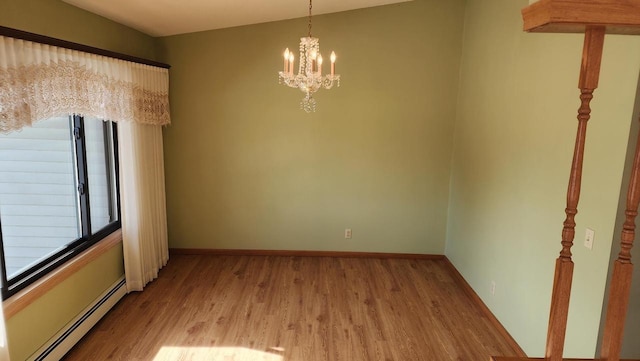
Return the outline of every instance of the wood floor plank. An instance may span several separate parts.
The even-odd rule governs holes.
[[[68,361],[83,360],[130,360],[161,361],[165,360],[276,361],[399,361],[442,360],[485,361],[491,356],[515,356],[515,352],[456,281],[444,260],[263,256],[173,255],[158,279],[150,284],[144,292],[131,294],[122,299],[64,359]]]

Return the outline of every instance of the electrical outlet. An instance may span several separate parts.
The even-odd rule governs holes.
[[[584,246],[592,251],[594,239],[595,237],[595,233],[593,229],[587,228],[586,227],[585,237]]]
[[[490,289],[491,295],[495,296],[496,287],[496,283],[495,281],[491,281]]]
[[[345,239],[351,239],[352,237],[352,230],[350,228],[346,228],[348,229],[345,229],[345,231],[344,235]]]

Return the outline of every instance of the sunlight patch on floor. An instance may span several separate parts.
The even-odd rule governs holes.
[[[281,356],[273,353],[261,351],[240,347],[190,347],[168,346],[163,346],[152,361],[158,361],[191,360],[195,361],[200,360],[223,361],[284,361]],[[279,352],[283,351],[280,347],[272,348],[275,352]]]

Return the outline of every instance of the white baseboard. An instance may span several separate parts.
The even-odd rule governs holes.
[[[123,276],[86,308],[75,318],[71,321],[59,332],[55,335],[43,346],[28,359],[28,361],[58,361],[114,306],[120,299],[126,295],[125,278]]]

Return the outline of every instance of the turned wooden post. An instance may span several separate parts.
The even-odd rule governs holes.
[[[623,338],[624,325],[629,302],[633,267],[631,260],[631,250],[635,236],[635,220],[638,213],[638,208],[640,201],[640,133],[639,133],[627,196],[626,203],[625,219],[621,236],[621,250],[615,262],[610,286],[603,341],[601,351],[601,357],[610,361],[619,361]]]
[[[572,258],[571,250],[575,234],[575,217],[579,200],[587,123],[590,118],[590,102],[593,97],[593,92],[597,87],[605,32],[605,28],[600,26],[591,26],[586,28],[579,84],[581,104],[578,113],[578,128],[576,138],[567,194],[567,206],[565,210],[566,216],[562,233],[562,249],[556,263],[547,340],[547,344],[545,357],[551,361],[562,361],[563,353],[574,265]]]
[[[524,30],[531,33],[585,33],[583,56],[579,82],[581,104],[578,117],[579,122],[568,190],[566,214],[562,236],[562,250],[556,264],[545,360],[562,361],[573,268],[571,253],[575,231],[575,218],[579,198],[586,124],[590,116],[590,102],[594,91],[597,87],[605,32],[609,34],[640,35],[640,0],[621,1],[613,0],[584,1],[580,0],[539,0],[530,3],[522,12]],[[622,248],[614,264],[602,346],[602,360],[611,361],[619,361],[625,319],[628,305],[633,267],[631,263],[631,251],[635,234],[635,220],[640,200],[640,150],[637,146],[627,200],[626,219],[623,226],[622,237]]]

